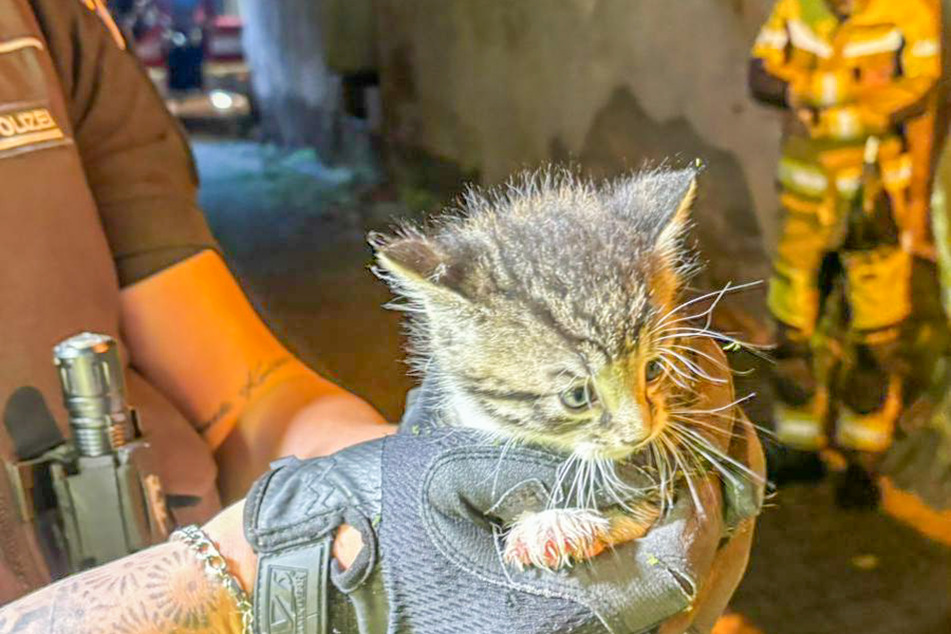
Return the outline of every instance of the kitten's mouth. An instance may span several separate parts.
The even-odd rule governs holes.
[[[614,445],[603,443],[589,442],[583,444],[577,448],[576,452],[586,459],[605,459],[615,461],[622,461],[637,453],[643,447],[644,443],[640,443],[637,445]]]
[[[633,448],[633,452],[638,452],[646,448],[652,444],[663,432],[663,426],[657,425],[646,438],[636,444]]]
[[[617,461],[621,461],[639,453],[648,447],[661,435],[662,431],[658,429],[650,434],[645,438],[632,443],[610,443],[606,441],[589,441],[581,444],[576,451],[584,457],[595,459],[599,458]]]

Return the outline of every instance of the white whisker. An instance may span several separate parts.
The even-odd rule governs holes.
[[[714,383],[723,384],[728,382],[728,379],[719,378],[711,376],[694,363],[679,353],[671,350],[668,348],[662,348],[660,352],[663,354],[671,354],[682,363],[697,376]]]
[[[685,446],[690,448],[704,457],[706,462],[720,473],[724,477],[737,486],[739,481],[734,474],[725,467],[703,447],[699,446],[697,442],[685,435],[683,429],[673,429],[672,431]]]
[[[662,349],[663,350],[658,351],[658,358],[661,362],[666,364],[676,375],[689,382],[692,382],[696,379],[686,371],[680,368],[680,366],[674,361],[676,360],[666,357],[667,351]],[[678,383],[682,388],[687,389],[688,385],[685,385]],[[670,377],[673,381],[674,378],[671,374]]]
[[[715,455],[719,459],[725,461],[756,481],[761,483],[765,482],[764,478],[752,470],[735,459],[724,453],[718,448],[711,444],[706,438],[694,431],[685,428],[680,431],[687,434]]]
[[[672,411],[669,413],[680,414],[708,414],[726,411],[727,410],[731,410],[737,406],[755,397],[756,393],[750,393],[745,396],[719,407],[703,410],[681,411]]]
[[[721,360],[714,357],[694,347],[676,344],[674,344],[666,347],[682,350],[696,354],[703,357],[711,362],[717,367],[728,372],[732,373],[732,369],[728,366],[722,363]]]
[[[660,318],[658,325],[667,324],[667,319],[678,312],[690,306],[703,301],[714,296],[717,303],[727,292],[737,292],[751,288],[763,284],[762,280],[755,281],[746,283],[740,285],[732,286],[732,282],[728,282],[724,288],[716,291],[712,291],[684,302],[673,308]],[[717,304],[715,304],[703,312],[696,315],[681,317],[674,321],[668,323],[676,323],[679,321],[695,319],[710,313]]]
[[[689,492],[696,508],[701,517],[705,516],[704,508],[693,482],[690,474],[680,457],[679,451],[674,443],[664,435],[658,437],[670,450],[674,460],[677,464],[683,474],[686,481]]]
[[[690,425],[700,427],[711,432],[724,436],[727,438],[742,437],[734,431],[729,431],[713,424],[695,419],[683,417],[684,416],[671,416],[668,420],[680,424]]]

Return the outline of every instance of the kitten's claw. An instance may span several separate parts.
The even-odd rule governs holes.
[[[522,569],[526,566],[531,566],[553,570],[569,565],[573,561],[581,561],[595,556],[607,547],[610,521],[598,512],[579,509],[553,509],[534,513],[525,513],[516,520],[506,536],[503,558],[506,563]]]
[[[554,570],[592,558],[611,546],[643,537],[659,516],[659,507],[654,504],[645,504],[637,509],[636,518],[624,513],[612,513],[609,518],[596,511],[583,509],[554,509],[521,515],[513,524],[506,537],[503,561],[521,570],[528,566]]]

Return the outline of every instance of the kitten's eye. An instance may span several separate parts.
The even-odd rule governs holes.
[[[645,367],[645,378],[646,382],[650,383],[658,379],[663,372],[663,367],[659,359],[655,359],[648,361]]]
[[[596,400],[596,396],[593,391],[589,390],[587,384],[580,384],[566,390],[560,394],[561,403],[568,409],[574,411],[579,411],[587,409],[593,405]]]

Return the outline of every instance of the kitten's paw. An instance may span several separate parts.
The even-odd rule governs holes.
[[[581,509],[551,509],[539,512],[522,514],[512,525],[505,539],[504,561],[521,569],[527,566],[556,570],[574,561],[586,560],[598,554],[608,546],[611,521],[596,511]]]
[[[609,545],[615,545],[638,539],[646,535],[659,518],[661,513],[661,508],[659,504],[652,501],[647,501],[622,511],[617,511],[610,514],[610,529],[607,539]]]
[[[590,559],[609,547],[641,538],[648,532],[660,516],[660,505],[652,501],[645,501],[624,511],[613,511],[607,517],[596,511],[584,509],[554,509],[521,515],[512,525],[505,539],[504,561],[521,569],[528,566],[555,570],[574,562]]]

